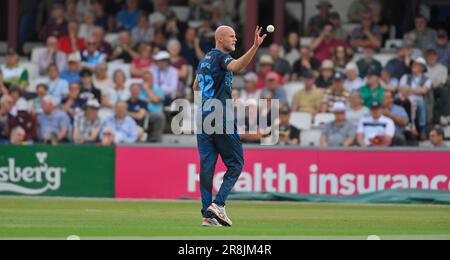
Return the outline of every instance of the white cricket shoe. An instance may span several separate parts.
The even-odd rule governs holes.
[[[210,213],[211,213],[220,224],[227,227],[231,227],[232,226],[232,222],[228,217],[226,212],[225,207],[220,207],[214,203],[206,210]]]
[[[202,222],[202,226],[205,227],[222,227],[222,225],[214,218],[203,218]]]

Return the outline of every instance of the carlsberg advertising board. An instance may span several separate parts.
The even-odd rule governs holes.
[[[115,153],[114,148],[108,147],[82,146],[28,146],[24,147],[12,146],[0,146],[0,195],[48,196],[91,197],[114,197],[114,171]]]

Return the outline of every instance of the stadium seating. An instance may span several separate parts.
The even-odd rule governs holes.
[[[110,62],[112,63],[108,63],[108,72],[107,72],[109,77],[112,77],[115,71],[118,70],[122,70],[125,74],[127,78],[127,79],[131,78],[131,66],[132,65],[123,63],[115,62]]]
[[[309,130],[303,131],[302,130],[300,139],[301,141],[301,146],[304,147],[318,147],[320,146],[321,130],[316,129],[314,130]]]
[[[105,41],[112,45],[112,46],[116,46],[119,39],[119,34],[117,33],[109,33],[105,35]]]
[[[49,80],[48,77],[40,77],[35,79],[34,79],[30,81],[28,88],[28,91],[31,93],[35,93],[36,91],[37,86],[40,84],[45,83]]]
[[[285,85],[284,88],[286,92],[286,94],[288,98],[289,105],[292,105],[293,98],[297,92],[303,90],[304,88],[304,83],[302,82],[290,82]]]
[[[20,64],[23,68],[27,69],[30,81],[37,79],[39,76],[39,69],[37,64],[30,62],[24,62]]]
[[[177,17],[180,21],[184,22],[188,21],[189,15],[189,7],[183,6],[174,6],[170,9],[175,13]]]
[[[386,41],[385,46],[385,50],[389,52],[389,51],[391,52],[395,51],[397,46],[399,46],[403,45],[403,39],[390,39]]]
[[[312,114],[308,113],[295,112],[291,114],[290,123],[293,126],[301,130],[307,130],[311,129],[312,125]]]
[[[35,49],[44,47],[45,49],[45,45],[41,42],[28,42],[24,44],[23,48],[23,52],[28,55],[28,54],[32,53]],[[32,61],[34,62],[33,59]]]
[[[322,126],[335,120],[335,115],[331,113],[320,113],[316,115],[314,121],[314,127],[322,127]]]
[[[312,41],[313,43],[314,38],[312,37],[302,37],[300,41],[302,47],[303,46],[307,46],[311,45]]]
[[[45,47],[35,47],[37,48],[33,48],[31,52],[31,62],[37,64],[39,63],[39,58],[42,54],[43,53],[47,50],[46,49]]]
[[[103,108],[98,111],[98,115],[101,121],[102,122],[103,122],[108,118],[114,115],[114,114],[113,110],[107,108]]]

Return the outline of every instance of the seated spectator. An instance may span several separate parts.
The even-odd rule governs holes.
[[[43,100],[42,106],[44,111],[38,115],[38,120],[40,127],[39,136],[39,140],[47,144],[55,144],[68,141],[68,134],[70,126],[70,119],[66,112],[57,109],[57,103],[54,97],[50,96],[46,96]]]
[[[335,38],[335,33],[334,28],[332,24],[327,24],[317,39],[315,39],[311,45],[311,48],[314,52],[317,59],[322,62],[328,59],[332,59],[332,54],[335,48],[339,46],[344,46],[345,48],[349,48],[349,45],[344,41]]]
[[[133,84],[130,88],[130,92],[131,94],[129,100],[127,101],[128,107],[128,115],[135,120],[135,121],[138,126],[138,132],[139,140],[141,139],[144,133],[144,131],[145,125],[144,127],[145,120],[147,113],[147,109],[148,105],[146,101],[140,99],[140,97],[142,86],[139,84]]]
[[[381,103],[382,101],[383,96],[386,90],[381,86],[380,81],[380,71],[375,67],[371,68],[369,68],[367,76],[367,84],[364,86],[359,90],[365,106],[369,108],[374,101]]]
[[[114,86],[114,84],[113,80],[109,77],[108,76],[108,66],[106,63],[98,64],[93,81],[94,86],[95,86],[100,90],[102,95],[106,95],[110,89]]]
[[[430,131],[430,135],[429,139],[432,144],[434,148],[448,148],[444,141],[445,141],[445,133],[443,129],[439,127],[435,127]]]
[[[26,100],[22,99],[17,101],[15,106],[17,111],[17,115],[11,118],[9,125],[11,129],[15,128],[20,127],[25,131],[24,141],[28,141],[33,142],[38,140],[38,125],[37,120],[35,116],[28,112],[28,104]]]
[[[1,65],[0,69],[1,69],[3,77],[3,81],[4,85],[8,88],[13,85],[17,86],[24,90],[28,87],[29,81],[29,75],[27,69],[23,68],[19,63],[19,55],[15,49],[8,49],[5,58],[5,64]]]
[[[186,29],[186,30],[182,44],[181,56],[183,56],[193,68],[197,68],[198,66],[199,60],[203,58],[205,54],[201,48],[200,45],[200,39],[199,41],[197,30],[194,28],[190,27]]]
[[[424,75],[427,70],[427,65],[426,60],[420,57],[413,62],[412,69],[412,74],[404,75],[400,82],[400,89],[404,89],[408,96],[412,104],[415,109],[412,109],[412,113],[411,118],[412,122],[418,122],[418,130],[420,134],[422,140],[426,140],[426,134],[427,112],[425,100],[425,97],[432,88],[432,82],[429,78]]]
[[[343,28],[340,14],[337,12],[332,12],[329,17],[329,21],[333,26],[335,29],[335,38],[339,40],[346,41],[348,41],[347,40],[349,36],[346,30]]]
[[[76,11],[76,4],[77,6],[76,0],[67,0],[65,6],[65,17],[66,21],[78,20],[78,17]]]
[[[104,146],[113,146],[115,143],[115,139],[116,139],[115,135],[115,131],[114,130],[110,128],[106,128],[101,131],[101,145]]]
[[[427,24],[428,23],[426,17],[422,15],[418,15],[415,19],[415,29],[407,34],[412,38],[414,43],[414,47],[423,51],[425,51],[428,47],[429,46],[436,41],[437,35],[436,31],[435,30],[428,27]]]
[[[400,81],[396,78],[393,78],[388,70],[384,69],[381,72],[380,84],[384,89],[388,91],[395,92],[398,90],[399,84]]]
[[[346,119],[346,104],[339,102],[336,103],[335,102],[331,111],[335,116],[335,120],[325,125],[322,132],[320,143],[321,147],[348,147],[353,145],[355,141],[356,133],[356,129],[354,125]]]
[[[10,111],[10,114],[13,116],[17,116],[18,112],[17,106],[19,103],[19,101],[25,101],[26,103],[26,99],[24,97],[23,93],[24,93],[20,88],[16,86],[12,86],[9,91],[9,94],[13,101],[13,105]]]
[[[437,51],[439,61],[442,65],[446,66],[449,71],[450,71],[450,45],[447,31],[443,29],[441,29],[437,31],[437,37],[436,41],[429,45],[427,49],[433,49]]]
[[[345,69],[347,65],[352,59],[352,53],[349,53],[346,48],[342,46],[338,46],[334,51],[332,60],[333,60],[335,66],[335,70],[343,72],[345,72]]]
[[[386,91],[383,97],[383,115],[388,118],[392,119],[395,124],[395,133],[393,141],[393,145],[398,146],[402,146],[406,145],[406,134],[405,136],[406,128],[409,123],[409,118],[406,110],[402,107],[394,104],[394,96],[392,92]]]
[[[131,63],[133,59],[137,59],[139,58],[139,54],[135,51],[133,49],[133,44],[130,33],[127,31],[121,31],[119,35],[119,45],[115,47],[113,51],[111,56],[111,60],[121,60],[125,63]]]
[[[244,124],[239,126],[238,125],[239,129],[240,137],[243,143],[250,144],[256,144],[260,143],[263,137],[262,131],[259,127],[259,118],[258,101],[253,99],[249,99],[246,104]],[[266,93],[267,97],[271,96],[271,93]]]
[[[123,101],[126,102],[130,97],[130,93],[128,89],[127,90],[125,86],[126,80],[126,76],[124,72],[120,70],[118,70],[114,72],[113,78],[114,84],[114,88],[110,89],[107,94],[103,96],[103,98],[102,105],[107,108],[114,109],[119,101]]]
[[[316,59],[312,53],[309,47],[310,46],[302,46],[300,49],[300,59],[299,59],[294,63],[293,67],[292,76],[292,80],[297,81],[295,80],[300,80],[303,76],[304,74],[310,71],[314,72],[314,74],[318,75],[321,66],[321,62]]]
[[[61,72],[60,77],[62,79],[66,80],[69,84],[74,83],[80,83],[81,79],[80,74],[80,58],[78,54],[71,54],[68,59],[68,68]]]
[[[290,124],[290,119],[291,111],[288,107],[284,106],[280,109],[280,115],[279,136],[279,140],[278,145],[299,145],[300,143],[300,130]]]
[[[392,77],[398,80],[400,80],[402,76],[409,73],[410,71],[410,67],[411,61],[412,61],[407,48],[403,45],[401,46],[397,46],[396,49],[396,57],[392,59],[386,64],[385,69],[385,70],[389,72]]]
[[[0,98],[4,96],[9,94],[8,88],[5,86],[3,77],[3,73],[1,69],[0,70]]]
[[[363,20],[363,16],[366,12],[370,10],[370,7],[373,2],[377,2],[379,0],[353,0],[348,10],[347,16],[350,23],[359,23]]]
[[[85,14],[91,12],[93,12],[94,8],[94,1],[90,0],[78,0],[76,6],[76,12],[78,19],[78,21],[82,21],[85,17]]]
[[[109,28],[114,26],[113,23],[111,23],[110,24],[108,15],[105,13],[105,9],[102,3],[98,2],[95,2],[94,5],[94,9],[93,11],[95,15],[95,25],[103,29],[104,30],[113,31],[108,29],[111,29]]]
[[[273,58],[269,55],[262,55],[259,60],[259,64],[258,81],[257,85],[259,89],[263,88],[266,82],[266,78],[269,73],[273,72],[273,68],[274,64]],[[279,77],[279,82],[278,82],[280,85],[285,83],[284,82],[283,78],[280,74]]]
[[[79,24],[75,21],[70,21],[68,24],[68,34],[59,38],[59,50],[63,52],[67,55],[69,55],[75,52],[78,52],[84,49],[85,45],[84,39],[79,37]]]
[[[0,144],[4,144],[8,142],[9,134],[11,130],[10,123],[11,120],[13,116],[11,114],[11,110],[13,106],[14,102],[11,96],[7,95],[4,95],[0,100]]]
[[[78,37],[84,39],[86,39],[94,35],[95,33],[96,28],[95,19],[95,14],[92,12],[86,12],[84,18],[83,23],[80,25]]]
[[[250,72],[244,76],[244,81],[245,83],[244,88],[241,94],[241,99],[245,102],[250,99],[258,100],[260,98],[261,94],[261,90],[258,89],[257,86],[258,77],[256,73]]]
[[[68,96],[69,92],[69,83],[65,80],[61,78],[60,77],[59,71],[58,67],[54,64],[53,64],[49,66],[48,71],[49,78],[46,84],[48,87],[48,94],[55,98],[55,103],[56,101],[57,105],[61,104],[62,99],[63,99]]]
[[[350,38],[350,44],[356,51],[360,52],[364,49],[370,48],[371,49],[378,49],[382,47],[382,35],[380,31],[379,27],[373,24],[373,18],[371,12],[367,12],[363,15],[363,19],[361,22],[361,26],[357,28],[351,33]]]
[[[164,91],[158,86],[154,84],[153,77],[150,72],[146,72],[143,76],[144,81],[143,88],[140,95],[140,99],[147,102],[148,117],[149,123],[147,134],[147,142],[153,143],[156,142],[162,142],[162,138],[166,122],[166,118],[163,112]]]
[[[293,98],[292,105],[292,110],[295,112],[301,112],[310,113],[314,115],[318,113],[321,107],[323,96],[323,92],[316,87],[314,83],[314,76],[312,72],[306,72],[304,78],[305,88],[296,93]]]
[[[59,70],[59,71],[63,71],[67,66],[67,58],[66,54],[58,50],[58,40],[56,37],[52,36],[47,39],[47,47],[45,51],[39,56],[39,72],[41,76],[45,76],[46,75],[48,71],[48,67],[52,64],[56,64]]]
[[[81,88],[79,83],[72,83],[69,87],[69,93],[68,97],[64,98],[61,103],[61,110],[67,113],[71,119],[72,120],[82,113],[82,111],[86,103],[86,101],[80,98],[80,94]]]
[[[139,21],[139,17],[141,17],[141,12],[138,8],[138,1],[136,0],[127,0],[126,3],[126,9],[121,10],[117,15],[117,28],[121,30],[131,30],[137,26],[138,26]]]
[[[118,101],[115,105],[115,115],[107,119],[103,124],[102,128],[101,139],[104,140],[107,136],[110,130],[112,130],[115,136],[114,140],[114,144],[130,144],[138,142],[138,127],[135,121],[131,117],[127,115],[127,105],[126,101]]]
[[[438,62],[438,55],[435,49],[429,49],[426,53],[426,58],[428,65],[428,70],[427,74],[432,82],[433,95],[438,108],[440,119],[441,124],[448,125],[450,121],[449,89],[447,84],[448,78],[448,68]]]
[[[43,112],[42,108],[42,104],[43,98],[47,96],[48,94],[48,86],[45,84],[38,84],[36,88],[36,96],[31,102],[31,108],[30,110],[33,115],[35,115],[39,114]]]
[[[47,22],[41,30],[39,34],[39,38],[41,41],[45,41],[51,36],[57,37],[57,38],[65,36],[68,34],[67,22],[65,20],[65,13],[64,8],[63,6],[59,4],[55,4],[52,9],[51,12],[49,21]]]
[[[107,61],[107,56],[103,53],[98,50],[98,44],[95,36],[91,36],[86,39],[86,48],[82,51],[80,53],[82,63],[82,67],[90,70],[93,71],[95,70],[96,66]]]
[[[350,92],[359,91],[360,88],[365,85],[365,82],[359,76],[359,70],[356,64],[354,63],[348,63],[345,69],[346,73],[346,78],[347,78],[344,84],[345,88]]]
[[[301,46],[300,45],[300,37],[298,33],[296,32],[290,32],[287,38],[286,44],[282,47],[281,53],[281,57],[282,57],[289,62],[290,66],[293,67],[296,61],[297,61],[301,58],[300,51]],[[311,56],[306,56],[309,57]]]
[[[373,67],[380,71],[382,70],[382,66],[381,62],[380,62],[374,58],[374,53],[375,53],[374,49],[370,48],[365,48],[364,51],[364,57],[357,61],[357,65],[360,73],[360,77],[362,78],[366,78],[368,70]]]
[[[333,108],[335,103],[340,102],[346,104],[348,103],[348,101],[350,94],[345,88],[344,86],[345,76],[346,75],[341,72],[336,72],[333,77],[333,83],[332,87],[326,90],[323,97],[322,104],[321,112],[326,113],[330,112],[332,108]]]
[[[359,146],[368,147],[370,146],[375,147],[389,147],[392,143],[393,139],[395,135],[395,124],[390,118],[383,116],[383,111],[381,103],[375,102],[371,106],[371,116],[362,119],[359,124],[357,131],[357,138]]]
[[[308,23],[308,34],[312,36],[316,37],[323,28],[329,21],[330,14],[330,10],[334,7],[333,6],[329,1],[325,0],[321,0],[316,6],[320,13],[311,17]]]
[[[152,27],[149,27],[148,17],[145,15],[141,15],[139,19],[139,23],[138,26],[132,29],[131,33],[133,41],[137,44],[143,44],[141,43],[149,44],[152,42],[153,38],[153,31]]]
[[[104,53],[107,57],[108,60],[111,57],[112,53],[112,47],[105,39],[105,31],[102,27],[98,27],[98,25],[95,29],[95,32],[93,36],[95,37],[97,44],[97,50],[102,53]]]
[[[179,80],[178,72],[177,69],[172,66],[170,62],[171,57],[169,53],[165,51],[161,51],[153,57],[156,63],[156,66],[153,66],[150,70],[153,75],[153,77],[155,84],[162,88],[165,94],[164,103],[165,106],[169,106],[176,97]]]
[[[26,133],[24,129],[22,127],[18,126],[13,128],[10,135],[10,139],[9,144],[14,145],[23,145],[26,141]]]
[[[84,113],[75,118],[74,124],[73,135],[73,139],[75,144],[94,144],[98,141],[100,133],[101,127],[101,123],[100,119],[98,115],[98,110],[100,109],[100,105],[97,100],[93,99],[88,101],[84,108]]]
[[[407,34],[405,34],[403,38],[404,38],[404,47],[405,47],[409,57],[410,57],[411,61],[410,63],[414,60],[420,57],[423,57],[423,52],[422,50],[415,47],[414,46],[415,39],[413,35]]]
[[[178,85],[176,97],[179,98],[184,98],[186,95],[186,83],[188,79],[189,75],[189,69],[187,60],[180,56],[181,48],[181,44],[177,39],[173,39],[168,42],[167,47],[168,52],[170,53],[172,66],[177,69],[179,78],[179,83]]]
[[[266,80],[266,84],[264,88],[262,89],[261,94],[263,97],[267,92],[271,93],[274,99],[278,99],[280,103],[280,105],[284,105],[288,106],[289,104],[288,102],[286,93],[283,87],[278,84],[279,78],[278,74],[274,72],[272,72],[267,75]]]
[[[291,67],[289,63],[289,62],[282,58],[281,57],[280,53],[281,53],[280,47],[279,45],[274,43],[274,44],[270,45],[269,50],[271,56],[274,64],[273,65],[273,71],[276,72],[284,78],[284,81],[288,81],[291,73]]]
[[[334,67],[334,63],[330,60],[325,60],[322,64],[320,74],[318,78],[316,79],[315,83],[318,88],[323,89],[329,89],[333,84]]]
[[[142,44],[139,48],[139,57],[138,59],[134,59],[131,65],[131,73],[133,78],[142,78],[142,74],[146,71],[150,70],[150,69],[154,64],[154,62],[152,58],[152,48],[150,45],[146,44]]]
[[[370,115],[370,111],[369,108],[368,108],[363,105],[363,101],[359,92],[352,92],[349,99],[349,106],[346,111],[346,116],[347,120],[351,123],[356,127],[357,127],[359,122],[361,119]]]

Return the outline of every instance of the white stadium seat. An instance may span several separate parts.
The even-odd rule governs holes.
[[[42,54],[43,53],[47,50],[46,49],[45,47],[35,47],[37,48],[33,48],[31,52],[31,62],[37,64],[39,64],[39,59]]]
[[[29,81],[31,81],[38,78],[39,76],[39,69],[37,64],[30,62],[22,62],[24,63],[20,63],[20,67],[21,66],[26,69],[27,69],[29,77]]]
[[[125,85],[126,89],[130,89],[133,84],[141,84],[141,86],[144,82],[143,79],[129,79],[127,80]]]
[[[286,95],[288,99],[289,104],[291,107],[293,99],[296,93],[304,89],[304,83],[302,82],[290,82],[285,85],[284,88],[286,92]]]
[[[348,32],[346,33],[351,34],[354,30],[360,26],[360,24],[354,23],[356,24],[352,23],[348,23],[350,24],[343,24],[342,26],[345,32]]]
[[[320,130],[307,130],[301,132],[301,136],[300,138],[302,147],[318,147],[320,146],[320,142],[321,134],[322,134]]]
[[[46,46],[41,42],[26,42],[23,47],[23,51],[25,54],[29,54],[33,52],[33,50],[37,48],[42,48]]]
[[[297,128],[301,130],[307,130],[311,129],[312,123],[312,114],[308,113],[295,112],[291,114],[290,123],[292,125]]]
[[[30,82],[27,90],[32,93],[35,93],[38,85],[41,84],[45,83],[49,80],[48,77],[40,77],[33,80],[30,80]]]
[[[397,46],[399,46],[403,45],[404,41],[403,39],[390,39],[386,41],[385,46],[385,50],[388,51],[392,52],[395,51]]]
[[[111,77],[112,77],[115,71],[118,70],[122,70],[125,74],[128,80],[129,79],[131,78],[131,66],[130,64],[118,63],[114,62],[112,63],[108,63],[108,76]]]
[[[114,114],[113,110],[106,108],[101,108],[98,113],[99,118],[102,123],[108,118],[114,115]]]
[[[310,46],[312,43],[314,39],[313,37],[301,37],[300,42],[301,46]]]
[[[105,41],[112,45],[112,46],[116,46],[118,42],[119,38],[119,34],[117,33],[109,33],[105,35]]]
[[[314,121],[314,127],[322,127],[322,126],[335,120],[335,115],[331,113],[320,113],[316,115]]]
[[[375,57],[376,60],[380,61],[383,67],[392,59],[396,57],[396,55],[391,53],[379,53],[381,54],[376,54]]]

